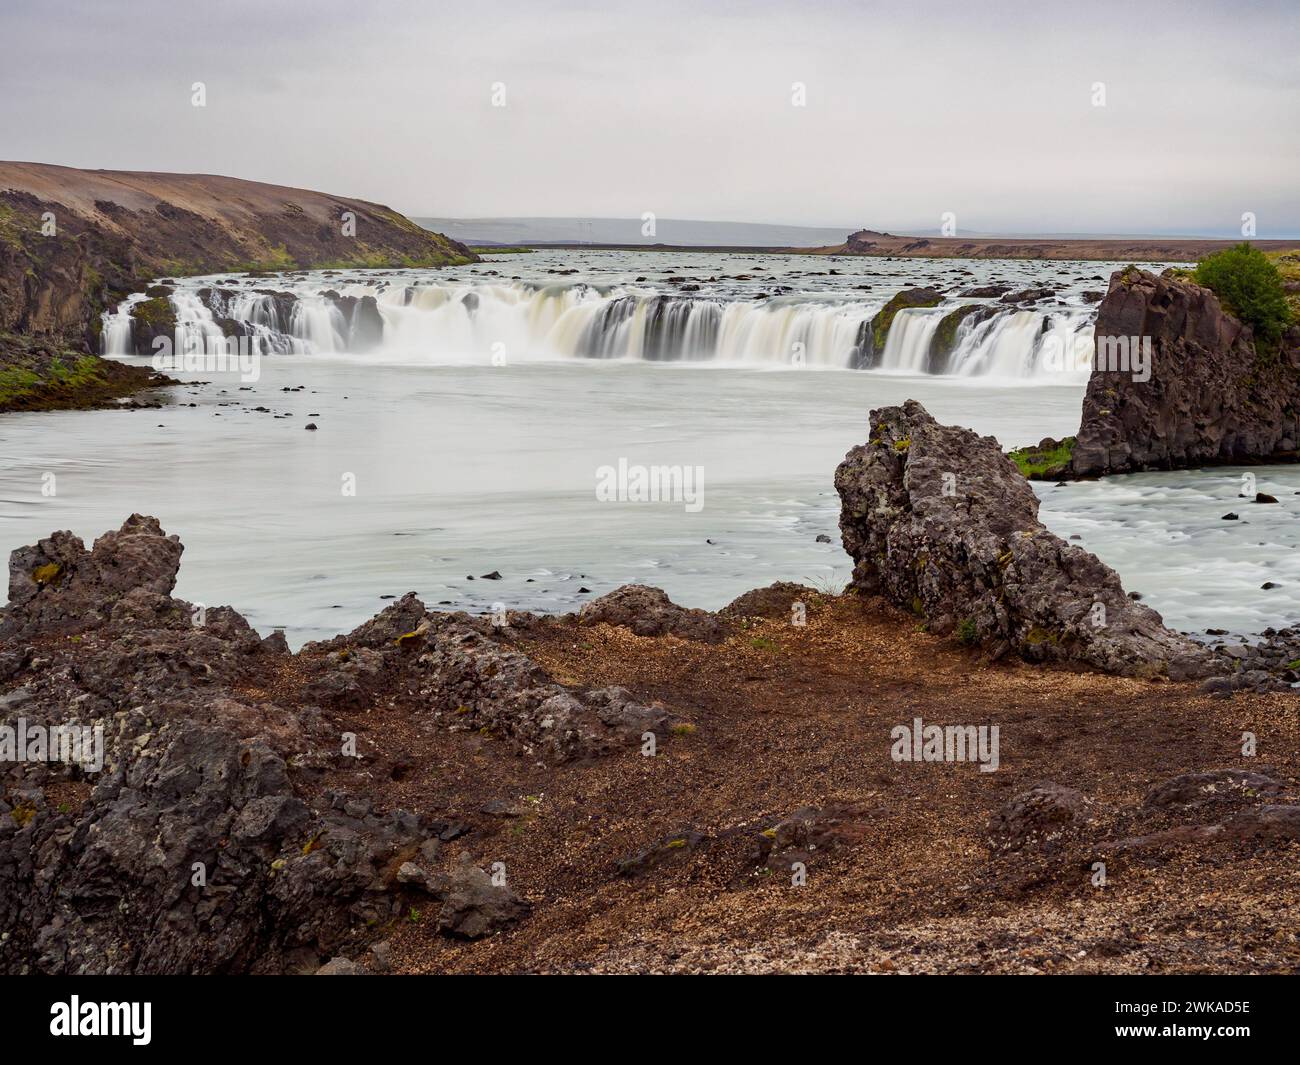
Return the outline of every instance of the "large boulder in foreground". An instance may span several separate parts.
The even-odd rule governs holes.
[[[1300,335],[1294,328],[1276,350],[1262,350],[1255,342],[1249,327],[1227,313],[1211,290],[1176,277],[1162,277],[1131,267],[1112,276],[1107,295],[1099,306],[1095,330],[1099,356],[1086,390],[1080,428],[1072,455],[1072,472],[1077,476],[1218,464],[1293,460],[1300,440]],[[1150,343],[1150,365],[1137,375],[1118,356],[1122,345]]]
[[[860,592],[881,595],[925,618],[934,633],[955,633],[966,642],[982,644],[998,656],[1012,649],[1029,661],[1072,662],[1118,674],[1188,676],[1206,673],[1206,655],[1196,644],[1165,628],[1159,614],[1127,597],[1115,572],[1092,554],[1050,533],[1038,519],[1039,499],[993,437],[981,437],[964,428],[939,425],[916,400],[872,412],[870,441],[851,450],[836,472],[835,482],[842,504],[840,524],[845,548],[855,561],[853,584]]]

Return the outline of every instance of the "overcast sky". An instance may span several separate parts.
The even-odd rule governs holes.
[[[1300,2],[1232,2],[818,2],[483,0],[436,2],[232,0],[0,0],[0,157],[96,168],[220,173],[373,199],[414,215],[665,217],[924,230],[952,211],[961,231],[1236,234],[1243,211],[1255,212],[1259,237],[1300,235]],[[194,81],[206,82],[207,107],[190,106]],[[806,84],[806,107],[792,106],[795,82]],[[493,107],[493,83],[504,84],[506,107]],[[1096,82],[1105,83],[1105,106],[1093,106]]]

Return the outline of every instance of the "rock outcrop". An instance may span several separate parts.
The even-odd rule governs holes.
[[[1015,796],[990,818],[986,843],[993,861],[992,872],[1000,892],[1018,894],[1041,890],[1054,880],[1078,885],[1081,868],[1091,877],[1122,874],[1123,864],[1135,857],[1148,869],[1169,859],[1180,850],[1193,852],[1208,864],[1300,841],[1300,804],[1287,800],[1288,786],[1265,771],[1217,770],[1182,774],[1154,785],[1141,802],[1114,807],[1100,804],[1075,789],[1047,781]]]
[[[1258,348],[1249,327],[1227,313],[1211,290],[1173,276],[1156,276],[1132,267],[1114,274],[1097,316],[1098,356],[1085,394],[1080,428],[1073,451],[1071,470],[1077,476],[1221,464],[1295,460],[1300,440],[1300,329],[1293,328],[1275,352]],[[1150,346],[1150,364],[1136,375],[1119,355],[1139,343]]]
[[[1029,661],[1069,662],[1119,674],[1189,676],[1207,673],[1206,656],[1196,645],[1165,628],[1159,614],[1127,597],[1116,574],[1092,554],[1053,535],[1038,521],[1038,498],[993,437],[981,437],[964,428],[939,425],[918,402],[872,411],[870,441],[849,451],[834,478],[842,503],[840,524],[845,548],[855,561],[853,584],[862,593],[882,595],[925,619],[934,633],[956,633],[964,642],[982,645],[996,656],[1013,650]]]
[[[999,313],[999,307],[985,304],[968,304],[949,312],[940,321],[931,340],[926,372],[933,374],[948,373],[951,356],[956,348],[958,329],[969,320],[969,328],[973,328]]]
[[[154,372],[150,368],[102,358],[76,350],[70,350],[58,339],[0,334],[0,412],[49,410],[152,405],[142,398],[139,402],[125,399],[142,390],[177,383],[170,378]]]
[[[800,603],[805,612],[823,597],[818,590],[809,586],[790,582],[778,581],[766,587],[749,591],[736,598],[719,612],[726,617],[744,619],[760,617],[764,618],[788,620],[798,612]]]
[[[415,728],[472,731],[505,739],[518,753],[555,763],[641,744],[646,731],[666,735],[668,714],[614,687],[572,692],[496,637],[492,624],[462,615],[432,615],[410,594],[349,635],[290,655],[282,635],[261,638],[234,609],[191,604],[171,596],[184,548],[151,517],[134,515],[86,549],[79,537],[61,531],[10,555],[9,601],[0,621],[0,972],[86,973],[311,972],[384,925],[430,903],[441,907],[437,927],[462,938],[486,935],[526,916],[527,904],[465,859],[447,871],[440,845],[469,831],[448,814],[412,812],[383,802],[380,783],[398,777],[400,753],[387,753],[352,732],[376,706],[406,717]]]
[[[558,762],[591,757],[641,742],[645,732],[666,733],[669,715],[661,708],[642,705],[617,686],[575,693],[557,684],[526,656],[507,647],[494,638],[492,624],[460,614],[429,614],[419,599],[410,593],[349,635],[305,646],[309,696],[325,706],[365,706],[397,681],[414,693],[433,721],[453,731],[477,730],[508,741],[522,753]]]
[[[625,585],[585,605],[579,613],[579,623],[585,625],[605,624],[627,628],[637,635],[645,637],[672,635],[685,639],[716,643],[725,639],[730,631],[728,624],[718,617],[705,611],[677,606],[661,589],[640,585]]]

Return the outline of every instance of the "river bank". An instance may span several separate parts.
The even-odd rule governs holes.
[[[56,339],[0,334],[0,413],[103,409],[144,405],[158,408],[162,403],[156,396],[135,401],[131,397],[181,382],[141,365],[134,365],[67,348]]]

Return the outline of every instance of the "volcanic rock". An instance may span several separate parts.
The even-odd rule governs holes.
[[[820,597],[820,593],[812,587],[791,582],[776,582],[769,586],[744,593],[719,611],[725,616],[738,618],[758,617],[789,620],[792,616],[792,607],[797,603],[808,605]]]
[[[984,645],[996,657],[1012,649],[1029,661],[1073,662],[1113,673],[1183,677],[1208,673],[1208,655],[1191,641],[1165,628],[1158,613],[1128,598],[1116,574],[1092,554],[1050,533],[1038,519],[1039,499],[993,437],[980,437],[965,428],[939,425],[918,402],[872,411],[870,441],[851,450],[836,471],[844,546],[854,560],[853,585],[860,593],[882,595],[925,619],[935,634],[960,633],[965,641]]]
[[[714,643],[723,642],[731,631],[725,621],[705,611],[681,607],[673,603],[661,589],[640,585],[625,585],[583,606],[579,614],[579,623],[585,625],[606,624],[624,627],[643,637],[672,635],[685,639]]]
[[[1190,467],[1211,463],[1294,460],[1300,436],[1300,329],[1292,328],[1275,352],[1258,350],[1249,327],[1226,312],[1213,292],[1190,281],[1156,275],[1131,267],[1112,276],[1107,295],[1098,308],[1095,337],[1151,345],[1149,380],[1135,380],[1131,365],[1095,366],[1086,391],[1072,466],[1075,476]]]

